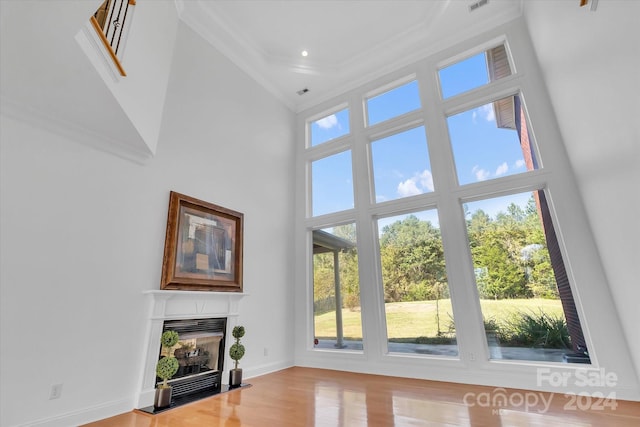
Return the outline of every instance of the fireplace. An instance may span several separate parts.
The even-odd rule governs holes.
[[[169,354],[177,358],[179,365],[178,371],[168,382],[172,387],[172,404],[188,398],[192,394],[214,394],[221,391],[221,381],[224,364],[225,335],[227,318],[208,318],[204,319],[164,320],[163,331],[172,330],[179,334],[179,342],[169,350]],[[156,378],[156,385],[162,382],[161,378]]]
[[[232,365],[228,356],[228,349],[232,340],[224,337],[230,337],[230,330],[236,325],[239,312],[239,301],[247,294],[231,292],[175,291],[165,290],[155,290],[144,292],[149,298],[149,317],[146,352],[140,392],[137,407],[143,410],[153,405],[156,387],[159,380],[155,372],[161,349],[160,338],[163,332],[170,329],[178,332],[180,345],[173,346],[170,353],[178,359],[180,371],[168,382],[173,386],[172,407],[182,403],[186,403],[189,399],[218,393],[227,387],[221,382]]]

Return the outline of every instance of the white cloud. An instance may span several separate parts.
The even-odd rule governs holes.
[[[426,191],[433,191],[434,189],[432,174],[429,170],[424,170],[423,172],[417,173],[411,178],[399,183],[397,189],[398,194],[402,197],[404,197],[422,194]]]
[[[514,167],[515,169],[519,169],[525,166],[526,164],[524,160],[520,159],[515,162]]]
[[[338,123],[337,117],[333,114],[317,121],[316,122],[319,127],[323,129],[329,129],[336,126]]]
[[[432,173],[428,170],[424,170],[419,176],[421,186],[429,191],[434,191],[434,187]]]
[[[496,176],[500,176],[505,174],[508,172],[509,168],[507,163],[505,162],[498,166],[495,173]]]
[[[486,104],[480,107],[479,107],[474,111],[473,116],[475,120],[476,114],[475,116],[476,112],[477,111],[479,115],[487,121],[491,122],[495,121],[495,114],[493,106],[493,104]]]
[[[477,165],[472,168],[472,173],[474,173],[476,177],[477,181],[483,181],[489,178],[490,174],[490,172],[486,170],[481,168]]]
[[[418,187],[416,182],[416,178],[411,178],[407,180],[398,184],[397,192],[401,197],[405,197],[410,196],[421,194],[423,193]]]

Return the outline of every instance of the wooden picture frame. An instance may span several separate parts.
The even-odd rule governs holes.
[[[243,292],[243,214],[223,207],[171,191],[170,196],[162,270],[161,289],[174,290]]]

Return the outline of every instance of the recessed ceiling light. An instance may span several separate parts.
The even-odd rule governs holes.
[[[304,50],[301,52],[302,57],[303,56],[304,57],[308,56],[308,51]]]

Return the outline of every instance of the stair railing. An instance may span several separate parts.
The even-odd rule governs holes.
[[[127,17],[131,14],[130,7],[136,5],[136,0],[106,0],[90,19],[92,25],[98,34],[118,70],[122,76],[127,76],[118,55],[123,38],[123,34],[127,23]]]

